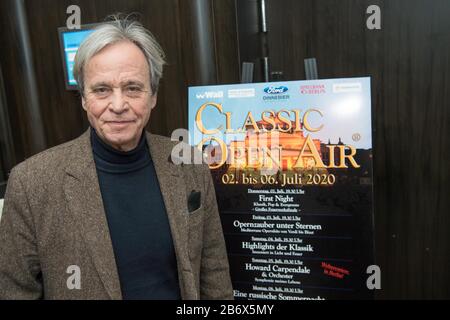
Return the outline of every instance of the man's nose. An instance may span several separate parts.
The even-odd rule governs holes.
[[[129,105],[125,95],[124,95],[120,89],[114,89],[113,93],[111,96],[111,100],[109,104],[109,106],[110,110],[116,113],[122,113],[126,111],[129,107]]]

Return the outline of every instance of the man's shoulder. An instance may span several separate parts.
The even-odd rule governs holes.
[[[188,150],[189,148],[191,154],[195,148],[184,141],[174,140],[168,137],[147,132],[147,137],[149,138],[150,144],[154,147],[152,148],[156,150],[163,153],[168,156],[172,156],[176,153],[178,149]]]
[[[177,163],[182,162],[183,164],[198,165],[203,166],[205,165],[202,159],[202,153],[199,149],[194,146],[190,145],[187,141],[175,140],[164,136],[148,133],[148,136],[150,140],[150,143],[154,145],[160,152],[164,152],[166,155],[171,157],[172,162]],[[187,158],[185,153],[184,155],[185,151],[188,155]]]
[[[82,140],[86,138],[84,134],[74,139],[58,145],[52,147],[40,152],[26,159],[18,164],[13,168],[13,172],[20,175],[54,173],[58,168],[62,168],[66,164],[67,164],[74,148],[75,147],[80,144]]]
[[[155,143],[159,146],[161,146],[164,148],[170,149],[177,144],[177,141],[172,141],[171,138],[165,136],[147,132],[147,136],[150,140],[150,143]]]

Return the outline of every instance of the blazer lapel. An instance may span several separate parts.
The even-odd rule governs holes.
[[[95,266],[109,296],[113,299],[122,299],[120,284],[108,226],[104,209],[90,142],[90,128],[78,139],[77,145],[73,149],[72,160],[68,165],[66,169],[66,180],[64,186],[65,195],[70,209],[75,216],[78,226]]]
[[[168,217],[176,255],[181,287],[182,296],[187,296],[186,288],[183,287],[188,279],[184,277],[193,275],[188,253],[188,243],[187,198],[180,166],[173,164],[170,158],[171,152],[170,145],[160,137],[151,134],[147,132],[147,140],[157,176]]]

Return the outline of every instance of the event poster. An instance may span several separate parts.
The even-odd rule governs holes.
[[[372,144],[370,78],[338,79],[189,87],[189,125],[190,143],[201,149],[210,168],[215,184],[217,199],[227,247],[235,299],[301,300],[306,299],[352,299],[371,298],[373,294],[367,287],[368,267],[373,264],[373,241]]]

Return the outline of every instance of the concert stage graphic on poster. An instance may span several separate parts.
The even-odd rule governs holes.
[[[367,268],[373,264],[373,230],[372,151],[370,78],[338,79],[189,87],[189,143],[201,149],[212,173],[226,243],[235,299],[268,299],[279,300],[372,298],[373,292],[367,288]]]

